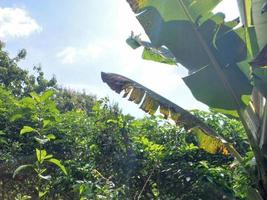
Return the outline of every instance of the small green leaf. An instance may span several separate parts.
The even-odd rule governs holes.
[[[51,178],[51,175],[44,176],[40,174],[38,174],[39,177],[46,180],[51,180],[52,176]]]
[[[23,117],[23,115],[21,114],[17,114],[13,115],[10,119],[12,122],[17,120]]]
[[[15,178],[16,175],[21,171],[27,168],[32,167],[33,166],[29,164],[27,165],[22,165],[17,168],[14,172],[13,174],[13,178]]]
[[[40,144],[44,144],[48,142],[50,140],[48,139],[43,139],[36,137],[33,138]]]
[[[45,192],[39,191],[38,196],[39,194],[39,198],[41,198],[45,196],[48,191],[43,191]]]
[[[47,155],[44,159],[46,160],[54,157],[52,156],[54,155],[51,154]]]
[[[117,122],[117,120],[110,119],[106,121],[108,122],[106,123],[111,123],[116,124]]]
[[[53,158],[48,160],[47,161],[56,165],[64,172],[64,174],[68,175],[67,174],[67,172],[65,168],[58,159]]]
[[[55,140],[56,138],[57,137],[53,134],[49,134],[45,137],[47,137],[47,139],[51,140]]]
[[[43,128],[44,128],[49,124],[52,122],[49,120],[44,120],[43,123]]]
[[[7,140],[6,140],[2,138],[0,138],[0,144],[6,144],[7,145],[8,144]]]
[[[33,128],[29,126],[25,126],[21,129],[20,133],[21,135],[32,132],[37,132],[36,129]]]
[[[1,129],[0,131],[0,135],[6,135]]]
[[[42,94],[40,98],[41,101],[45,101],[51,97],[52,95],[53,97],[54,91],[52,90],[48,90]]]
[[[36,92],[31,92],[30,95],[36,102],[40,102],[41,99],[40,98]]]
[[[36,154],[37,160],[41,163],[42,163],[47,155],[47,154],[46,150],[42,150],[36,149]]]

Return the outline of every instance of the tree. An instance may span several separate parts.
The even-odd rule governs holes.
[[[254,153],[256,161],[256,168],[254,176],[255,184],[248,188],[248,198],[255,199],[267,199],[267,162],[266,158],[267,132],[267,106],[266,102],[267,90],[266,56],[267,52],[266,22],[266,1],[238,0],[243,26],[238,27],[239,19],[227,22],[223,13],[212,13],[213,8],[222,0],[179,0],[157,1],[127,0],[140,23],[143,27],[151,42],[142,41],[140,37],[133,34],[127,39],[127,43],[133,48],[144,47],[143,58],[169,64],[179,63],[188,69],[188,76],[183,79],[196,99],[206,104],[213,110],[241,120]],[[161,114],[173,120],[179,125],[190,130],[202,138],[200,146],[211,153],[220,152],[226,155],[230,153],[243,165],[243,159],[229,142],[197,117],[166,99],[131,79],[115,74],[102,73],[102,80],[118,93],[123,92],[125,97],[137,104],[146,112],[153,114],[159,109]]]
[[[42,70],[40,66],[34,67],[34,70],[37,72],[38,76],[29,75],[28,71],[19,68],[17,64],[20,60],[25,59],[27,53],[25,49],[20,50],[15,58],[10,58],[8,53],[4,49],[4,43],[0,42],[0,85],[5,87],[11,90],[13,94],[19,97],[27,96],[31,92],[35,91],[39,94],[47,89],[51,88],[55,88],[57,82],[55,77],[53,77],[49,80],[45,79]]]

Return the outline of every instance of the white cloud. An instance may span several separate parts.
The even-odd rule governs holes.
[[[95,59],[99,58],[102,54],[105,48],[106,48],[105,45],[95,43],[97,44],[91,44],[86,47],[82,48],[78,47],[74,47],[70,46],[65,48],[56,55],[57,58],[60,59],[61,63],[64,64],[72,64],[76,63],[80,60],[91,59]]]
[[[42,29],[34,19],[30,17],[26,10],[19,8],[1,8],[0,6],[0,39],[6,39],[12,37],[22,37],[29,36],[30,34],[34,32],[38,32],[42,31]]]

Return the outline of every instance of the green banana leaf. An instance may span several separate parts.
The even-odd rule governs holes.
[[[267,70],[265,66],[267,65],[266,61],[267,59],[266,52],[267,38],[266,34],[267,30],[267,15],[266,10],[267,0],[238,0],[238,4],[242,21],[245,26],[254,31],[249,34],[253,39],[250,43],[255,45],[251,48],[254,49],[253,55],[257,57],[250,63],[252,67],[249,72],[251,75],[254,84],[263,96],[267,97]],[[259,53],[259,48],[261,50]],[[247,65],[249,63],[244,63]]]
[[[154,61],[162,63],[171,65],[175,65],[177,64],[175,58],[171,52],[166,48],[162,47],[158,48],[155,48],[150,42],[142,41],[139,35],[135,36],[133,32],[132,32],[130,37],[126,40],[127,44],[134,49],[135,49],[142,46],[144,49],[143,53],[142,58],[146,60]]]
[[[140,23],[143,27],[151,42],[151,45],[156,49],[163,47],[167,47],[174,56],[176,61],[188,69],[189,76],[184,78],[185,83],[190,89],[196,99],[206,104],[211,108],[219,110],[224,113],[232,113],[236,116],[236,110],[246,107],[247,103],[242,100],[244,96],[250,95],[252,90],[251,80],[251,70],[248,62],[252,60],[255,52],[251,42],[255,37],[250,33],[254,31],[253,27],[248,28],[246,27],[234,28],[238,21],[225,22],[223,13],[218,13],[214,14],[211,12],[221,0],[144,0],[127,0]]]
[[[220,152],[226,155],[230,153],[240,161],[243,160],[233,147],[233,146],[226,141],[223,137],[219,135],[212,129],[198,118],[182,108],[165,98],[147,88],[140,84],[130,79],[120,75],[112,73],[106,73],[102,72],[101,75],[103,82],[107,83],[109,87],[113,90],[118,93],[123,93],[123,97],[139,105],[141,109],[150,114],[154,114],[158,110],[166,118],[172,119],[177,125],[179,125],[196,134],[199,142],[199,147],[207,151],[214,154],[215,153]]]
[[[253,68],[254,81],[256,86],[262,94],[266,97],[267,97],[267,44],[256,57],[251,63],[251,64]]]
[[[260,52],[254,61],[253,66],[253,72],[255,80],[254,81],[256,86],[262,94],[266,97],[267,97],[267,67],[266,69],[267,63],[266,64],[267,54],[267,12],[263,11],[266,9],[266,0],[260,0],[256,1],[254,0],[252,1],[253,5],[252,9],[253,15],[253,21],[256,31],[257,39],[259,46],[261,50]]]
[[[252,10],[253,16],[252,14],[253,21],[253,25],[255,26],[257,37],[258,42],[260,49],[264,49],[263,48],[267,43],[267,38],[266,34],[267,30],[267,12],[264,12],[264,5],[266,5],[267,0],[252,0],[253,8],[252,6]]]

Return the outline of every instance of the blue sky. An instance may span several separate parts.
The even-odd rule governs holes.
[[[124,113],[129,113],[136,116],[142,116],[143,112],[139,110],[137,106],[120,97],[120,96],[112,91],[101,81],[100,74],[101,71],[118,73],[135,80],[140,83],[166,97],[177,104],[187,109],[206,109],[206,106],[195,100],[180,78],[186,76],[186,72],[181,66],[175,67],[143,60],[141,59],[142,49],[133,50],[125,43],[125,39],[130,35],[131,29],[136,33],[141,33],[144,40],[146,37],[141,27],[138,23],[125,0],[100,0],[96,1],[86,0],[49,0],[43,1],[29,0],[0,0],[0,39],[6,43],[6,49],[14,56],[18,50],[23,48],[27,49],[28,54],[26,60],[20,63],[20,66],[31,71],[34,65],[41,64],[44,71],[48,79],[55,74],[59,84],[65,87],[80,90],[84,90],[88,93],[96,94],[99,97],[109,96],[112,101],[118,102]],[[215,11],[223,11],[226,15],[226,19],[232,19],[238,17],[238,12],[235,1],[231,0],[224,0]]]

